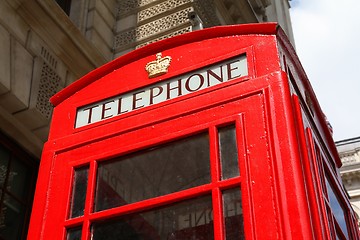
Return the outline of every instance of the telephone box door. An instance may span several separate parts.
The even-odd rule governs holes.
[[[252,203],[272,201],[269,180],[270,173],[263,166],[268,166],[265,122],[263,96],[258,93],[245,98],[204,110],[121,134],[55,155],[54,163],[54,174],[52,182],[53,193],[51,197],[48,212],[52,214],[44,224],[44,236],[58,236],[52,239],[145,239],[225,239],[244,239],[246,234],[251,237],[254,226],[260,226],[251,221],[262,218],[275,219],[272,209],[264,209]],[[267,237],[276,232],[275,221],[269,221],[266,226],[261,226],[263,232]],[[244,225],[252,225],[245,231]]]

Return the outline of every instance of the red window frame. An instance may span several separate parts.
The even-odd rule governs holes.
[[[212,194],[213,214],[214,226],[224,226],[222,196],[222,191],[237,187],[241,187],[241,183],[246,175],[245,170],[245,162],[241,161],[237,162],[243,166],[239,167],[240,171],[240,176],[224,180],[221,180],[221,165],[219,157],[218,132],[219,127],[227,126],[235,123],[239,158],[245,154],[242,148],[244,140],[243,131],[241,115],[234,117],[227,118],[208,124],[202,124],[188,130],[186,134],[183,133],[173,137],[170,141],[186,136],[208,131],[209,135],[210,155],[210,164],[211,182],[207,184],[181,191],[158,197],[155,199],[149,199],[134,203],[98,212],[93,212],[96,178],[96,171],[98,160],[94,159],[90,161],[89,178],[84,216],[70,219],[68,219],[63,223],[66,229],[75,227],[79,227],[83,223],[82,234],[85,240],[89,238],[91,222],[104,220],[111,217],[149,210],[155,206],[159,207],[194,198],[208,194]],[[221,237],[218,239],[223,239],[224,232],[223,228],[214,227],[214,235]],[[73,169],[78,168],[85,165],[80,164],[76,161],[69,166]],[[99,161],[105,161],[109,158],[107,158]]]

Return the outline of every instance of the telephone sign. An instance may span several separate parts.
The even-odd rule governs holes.
[[[77,110],[76,122],[75,126],[76,128],[117,116],[128,112],[176,98],[191,93],[225,82],[241,77],[247,76],[247,64],[246,55],[242,55],[231,59],[188,73],[139,89],[126,93],[82,107]]]
[[[213,27],[156,42],[122,56],[84,76],[51,98],[54,108],[52,122],[48,141],[44,146],[28,236],[28,240],[71,240],[146,239],[151,240],[214,239],[218,240],[251,239],[359,239],[354,213],[341,184],[337,169],[342,165],[316,97],[296,55],[284,32],[274,23]]]

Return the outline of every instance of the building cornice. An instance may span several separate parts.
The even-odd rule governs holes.
[[[68,17],[56,3],[55,1],[50,0],[21,1],[17,0],[17,11],[26,21],[34,32],[36,32],[46,43],[49,47],[67,66],[75,75],[78,78],[99,66],[103,65],[107,60],[84,36],[80,31],[71,21]],[[50,33],[48,29],[54,29]]]

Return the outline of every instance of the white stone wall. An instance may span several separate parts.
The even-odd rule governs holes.
[[[87,18],[86,28],[85,32],[86,38],[92,42],[106,58],[109,61],[113,59],[113,51],[112,51],[114,43],[114,28],[116,21],[116,0],[90,0],[86,18]]]
[[[64,86],[64,82],[66,71],[62,65],[48,49],[46,45],[25,21],[7,1],[1,1],[0,4],[0,42],[1,46],[0,71],[0,97],[1,117],[4,125],[1,125],[2,130],[8,133],[16,132],[15,136],[20,139],[27,139],[24,143],[37,153],[41,150],[42,144],[46,137],[42,128],[48,129],[48,121],[51,116],[51,107],[48,101],[49,97],[57,92]]]
[[[357,138],[349,139],[337,142],[336,145],[343,165],[340,170],[341,178],[342,176],[343,183],[349,195],[351,203],[353,207],[359,218],[360,214],[360,137]],[[359,220],[359,227],[360,225],[360,218]]]
[[[40,2],[36,1],[8,0],[2,0],[0,6],[0,129],[37,157],[40,157],[43,144],[47,139],[52,111],[52,107],[49,101],[50,97],[75,80],[89,71],[106,62],[105,58],[107,51],[101,56],[100,51],[95,51],[100,46],[82,44],[84,49],[79,48],[79,43],[87,41],[78,29],[69,28],[65,32],[66,27],[72,24],[70,20],[52,0],[45,0]],[[76,38],[76,34],[84,39],[72,40],[69,36]],[[46,9],[52,9],[51,15]],[[108,55],[108,60],[112,59],[112,55]],[[113,40],[113,35],[108,38]],[[54,12],[54,7],[58,7]]]

